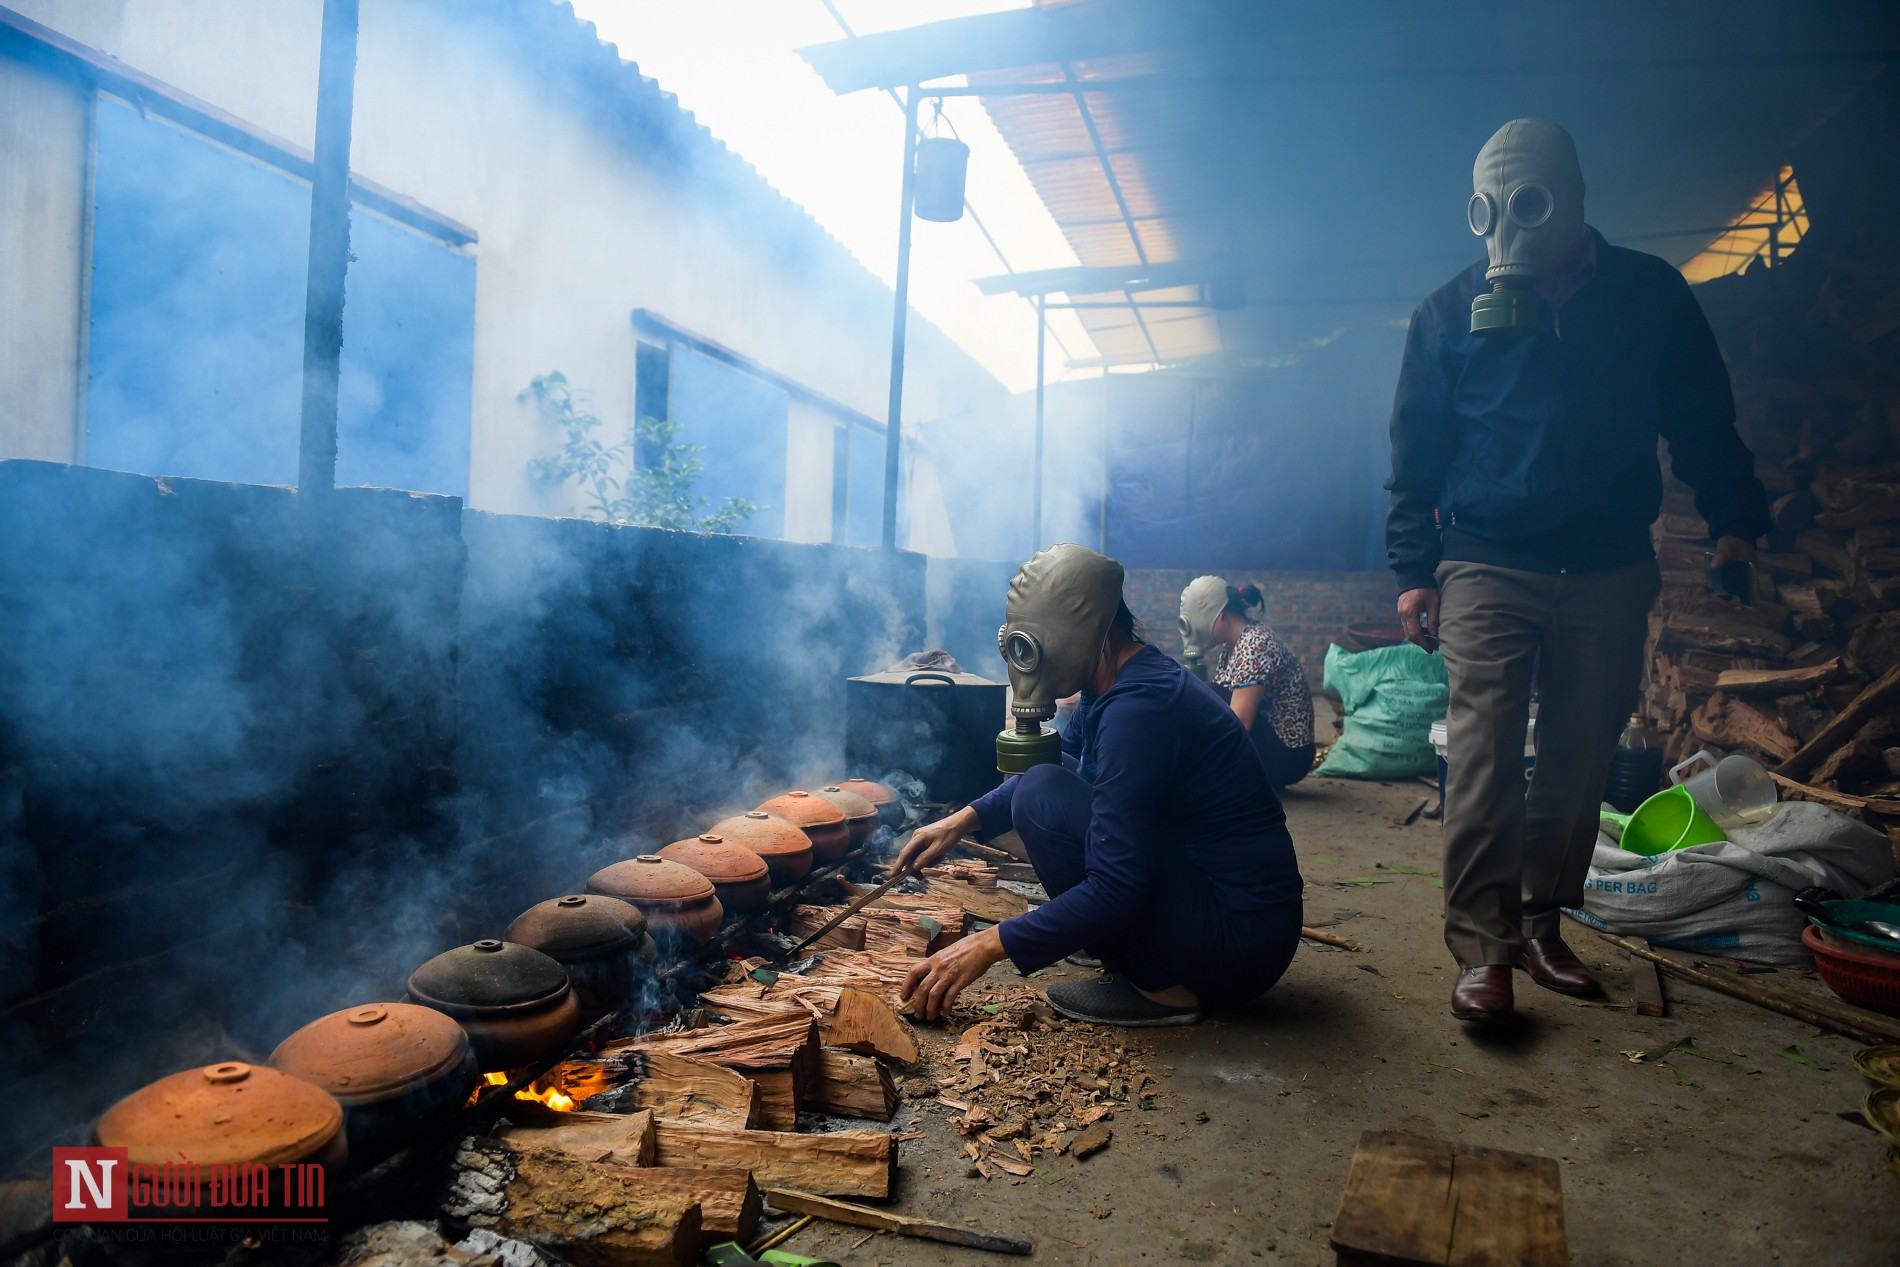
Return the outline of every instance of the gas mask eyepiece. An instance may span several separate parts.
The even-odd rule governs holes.
[[[1575,246],[1583,229],[1583,182],[1573,140],[1563,128],[1542,119],[1518,119],[1504,125],[1482,148],[1474,165],[1474,190],[1467,207],[1468,227],[1485,241],[1489,263],[1485,276],[1493,288],[1472,300],[1471,333],[1487,336],[1531,333],[1546,321],[1545,305],[1534,289],[1536,279],[1555,270]]]

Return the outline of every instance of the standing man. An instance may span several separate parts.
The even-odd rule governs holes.
[[[1412,315],[1393,411],[1388,551],[1398,581],[1400,622],[1414,643],[1443,651],[1450,682],[1444,879],[1446,940],[1459,966],[1451,1010],[1462,1021],[1494,1021],[1513,1010],[1512,965],[1543,987],[1585,997],[1602,989],[1560,938],[1560,908],[1580,904],[1610,757],[1638,691],[1647,614],[1661,587],[1648,531],[1662,504],[1657,438],[1667,441],[1673,473],[1691,487],[1715,544],[1715,564],[1755,558],[1755,541],[1771,527],[1764,492],[1737,431],[1727,372],[1712,333],[1683,276],[1661,259],[1610,245],[1583,221],[1584,185],[1572,137],[1547,120],[1507,122],[1478,152],[1467,218],[1489,255],[1432,294]],[[1538,761],[1526,796],[1522,749],[1534,689],[1539,695]]]

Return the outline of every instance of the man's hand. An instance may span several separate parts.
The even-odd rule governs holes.
[[[1434,587],[1422,587],[1403,592],[1399,597],[1397,609],[1402,629],[1409,641],[1429,651],[1436,649],[1438,644],[1438,622],[1440,603],[1440,592]]]
[[[915,1013],[920,1019],[933,1021],[947,1015],[959,993],[1006,956],[997,926],[993,925],[980,933],[959,939],[911,968],[901,991],[902,999],[914,1005]]]
[[[937,822],[917,828],[892,865],[892,871],[900,870],[909,865],[920,867],[932,864],[964,837],[981,828],[981,822],[973,809],[965,808]]]
[[[1733,536],[1723,536],[1718,539],[1710,564],[1712,568],[1719,569],[1729,562],[1740,561],[1755,563],[1757,559],[1757,548],[1752,542]]]

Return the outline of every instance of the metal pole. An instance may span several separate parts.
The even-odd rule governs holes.
[[[1101,488],[1099,514],[1099,554],[1108,555],[1108,526],[1110,483],[1110,401],[1108,368],[1105,364],[1102,368],[1102,406]]]
[[[358,0],[326,0],[323,7],[309,241],[298,481],[300,493],[320,498],[334,489],[337,448],[338,392],[350,231],[349,165],[358,28]]]
[[[1046,336],[1045,296],[1037,295],[1037,316],[1038,326],[1033,475],[1033,523],[1031,549],[1032,554],[1043,547],[1043,514]]]
[[[913,84],[907,89],[905,105],[905,128],[897,267],[896,271],[889,400],[887,420],[885,475],[882,540],[885,550],[897,549],[897,515],[900,470],[901,410],[907,315],[907,299],[913,213],[919,88]]]

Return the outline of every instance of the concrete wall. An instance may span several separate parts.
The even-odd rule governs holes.
[[[573,498],[530,481],[527,462],[552,450],[558,436],[516,398],[534,375],[561,369],[615,429],[632,425],[634,389],[633,308],[646,307],[874,418],[885,413],[891,293],[841,246],[596,42],[565,7],[540,0],[373,0],[363,6],[353,142],[354,170],[478,231],[471,506],[512,513],[559,513]],[[0,338],[0,455],[69,459],[81,304],[77,228],[85,93],[41,80],[18,62],[0,57],[0,102],[23,108],[0,111],[10,163],[32,163],[28,187],[47,193],[0,204],[0,263],[30,257],[31,278],[0,269],[0,328],[23,330]],[[22,14],[301,146],[312,142],[320,0],[139,0],[9,0]],[[1003,388],[933,326],[912,314],[906,386],[907,417],[927,418],[1002,402]],[[829,527],[828,477],[789,483],[788,532],[809,541]],[[795,415],[791,444],[823,444]],[[800,455],[793,470],[826,468],[820,454]]]

